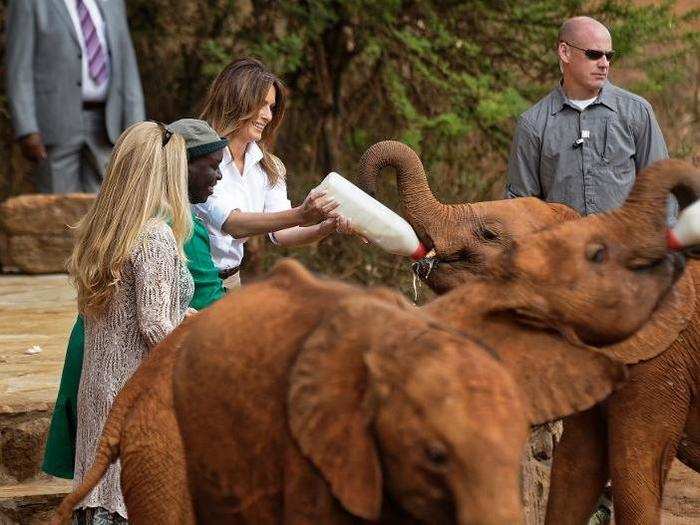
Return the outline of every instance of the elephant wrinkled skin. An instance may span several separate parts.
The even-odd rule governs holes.
[[[353,517],[389,523],[403,512],[423,522],[442,523],[512,523],[519,521],[512,509],[519,507],[516,481],[525,432],[516,440],[503,440],[517,419],[520,428],[588,409],[606,397],[624,376],[624,369],[591,346],[616,342],[643,326],[666,297],[684,267],[682,257],[666,252],[663,223],[650,225],[645,238],[623,235],[613,227],[621,221],[619,213],[580,219],[531,235],[496,258],[489,278],[473,277],[422,309],[371,306],[366,295],[355,301],[356,310],[349,310],[340,292],[348,286],[318,281],[290,262],[280,266],[267,281],[238,291],[198,317],[185,341],[173,378],[175,406],[187,453],[188,475],[198,518],[205,523],[345,522]],[[494,407],[513,402],[513,395],[496,394],[494,388],[506,378],[475,360],[471,369],[466,363],[491,353],[521,390],[521,411]],[[481,344],[453,341],[448,347],[432,326],[468,334]],[[440,471],[425,465],[436,452],[451,469]],[[489,410],[481,412],[473,390],[485,392]],[[366,462],[378,453],[382,473]],[[508,462],[507,475],[492,464]],[[438,399],[451,399],[448,412]],[[387,481],[384,496],[378,478]]]
[[[196,325],[183,342],[183,352],[173,374],[175,405],[187,453],[190,487],[200,523],[355,523],[366,519],[389,523],[517,523],[519,518],[518,489],[518,458],[527,428],[519,393],[508,373],[480,345],[438,326],[392,291],[367,291],[337,282],[315,279],[296,262],[285,261],[264,281],[244,287],[197,316]]]
[[[511,324],[523,312],[528,319],[557,305],[543,297],[531,311],[528,279],[516,280],[498,301],[469,301],[477,285],[484,288],[481,298],[496,297],[487,282],[463,288],[462,295],[446,296],[462,312],[451,327],[406,303],[398,294],[384,290],[368,291],[341,283],[315,279],[293,261],[281,263],[266,281],[245,287],[183,323],[144,362],[117,398],[103,435],[98,458],[82,486],[63,501],[58,515],[64,519],[104,472],[108,463],[119,457],[124,465],[122,481],[131,523],[194,523],[190,495],[181,493],[183,482],[188,479],[200,522],[357,522],[360,517],[380,517],[383,523],[402,522],[502,524],[519,522],[520,509],[518,491],[519,458],[529,421],[542,421],[588,408],[607,395],[624,376],[624,370],[604,356],[570,345],[554,332]],[[476,319],[476,314],[535,337],[540,345],[560,346],[559,359],[539,364],[521,350],[500,354],[454,332],[465,318]],[[646,276],[660,295],[673,282],[673,267]],[[526,396],[510,376],[518,369],[530,369],[532,381]],[[561,395],[555,403],[537,391],[553,387],[545,381],[559,376]],[[172,411],[173,391],[184,442],[180,438]],[[183,470],[183,450],[188,459],[189,477]],[[512,268],[514,274],[528,269]]]
[[[547,523],[580,524],[587,522],[607,477],[611,476],[617,523],[646,524],[659,523],[663,487],[671,460],[676,456],[696,471],[700,468],[700,408],[697,403],[700,353],[698,302],[696,288],[700,283],[700,263],[691,260],[683,278],[647,324],[628,340],[604,349],[607,354],[622,362],[632,365],[630,381],[607,401],[605,412],[598,408],[566,419],[564,438],[556,450]],[[436,249],[436,260],[418,264],[417,273],[435,292],[442,293],[478,275],[488,275],[498,270],[497,258],[525,235],[577,218],[576,212],[562,205],[526,198],[468,204],[442,205],[432,195],[420,160],[410,148],[397,142],[385,141],[369,148],[360,163],[360,186],[373,193],[381,167],[391,166],[396,169],[403,212],[426,245]],[[679,180],[678,173],[685,173],[688,179],[698,179],[698,171],[687,164],[664,160],[642,172],[623,212],[618,212],[618,235],[643,239],[648,230],[658,232],[665,217],[665,197],[673,189],[683,206],[697,196],[697,185]],[[641,258],[637,263],[642,271],[645,263]],[[546,351],[541,359],[549,359]]]

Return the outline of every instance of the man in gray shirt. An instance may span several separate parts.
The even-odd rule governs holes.
[[[612,85],[607,79],[613,54],[610,34],[605,26],[590,17],[575,17],[564,22],[559,33],[557,50],[562,76],[560,85],[520,116],[513,141],[507,172],[508,183],[506,193],[508,197],[537,196],[547,201],[567,204],[585,215],[617,208],[624,202],[634,182],[636,173],[655,161],[669,157],[666,145],[650,104],[643,98]]]
[[[588,17],[575,17],[564,22],[559,33],[557,50],[562,77],[561,84],[519,117],[508,162],[506,197],[536,196],[546,201],[567,204],[584,215],[606,211],[621,206],[635,182],[636,173],[655,161],[669,157],[666,145],[650,104],[645,99],[608,83],[608,74],[613,53],[610,33],[600,22]],[[610,500],[604,496],[590,523],[608,523],[610,515]],[[668,212],[670,221],[675,214],[676,202],[671,199]]]

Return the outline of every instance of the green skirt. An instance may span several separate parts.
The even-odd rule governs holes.
[[[77,398],[82,368],[84,349],[84,324],[82,316],[78,316],[71,332],[57,398],[48,434],[42,470],[47,473],[58,477],[70,479],[74,478],[74,467],[77,421]]]
[[[77,424],[77,401],[84,354],[84,319],[79,315],[71,332],[57,398],[48,434],[42,470],[54,476],[70,479],[74,478],[74,467]],[[205,228],[199,225],[199,234],[186,243],[184,248],[189,260],[188,267],[193,275],[196,289],[189,306],[202,310],[223,296],[225,291],[211,260],[208,237]],[[210,268],[206,268],[207,263]]]

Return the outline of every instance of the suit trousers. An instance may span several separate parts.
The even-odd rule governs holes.
[[[107,135],[105,123],[104,109],[82,109],[83,134],[72,137],[66,137],[67,141],[47,146],[47,158],[37,166],[37,190],[42,193],[65,193],[82,192],[95,193],[99,190],[112,149],[112,145]]]

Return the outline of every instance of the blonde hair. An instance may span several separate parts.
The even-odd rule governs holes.
[[[280,168],[281,161],[275,162],[270,149],[279,126],[283,118],[286,105],[286,91],[281,81],[260,61],[252,58],[244,58],[232,62],[223,69],[213,82],[203,103],[203,108],[199,118],[208,122],[219,135],[230,138],[243,129],[256,117],[259,110],[265,103],[265,99],[270,87],[274,87],[276,99],[272,112],[272,121],[263,129],[262,137],[258,144],[263,154],[262,164],[268,176],[268,181],[271,186],[284,176],[284,170]]]
[[[85,315],[99,314],[107,305],[118,289],[124,266],[137,244],[138,237],[150,219],[157,218],[169,223],[175,237],[180,257],[186,261],[182,245],[192,234],[192,221],[188,198],[187,183],[188,173],[185,140],[179,135],[173,133],[166,145],[162,145],[168,132],[163,125],[151,122],[140,122],[129,127],[118,139],[108,165],[104,181],[93,205],[77,226],[76,242],[67,267],[77,289],[79,311]]]

